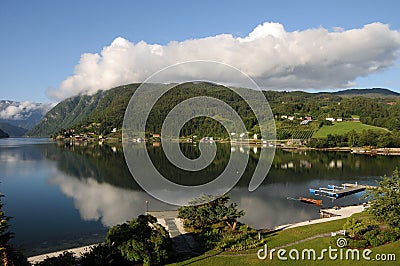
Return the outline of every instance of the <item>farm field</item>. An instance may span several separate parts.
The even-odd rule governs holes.
[[[311,136],[314,138],[326,138],[328,134],[335,135],[342,135],[352,130],[354,130],[358,133],[360,133],[364,130],[375,130],[380,132],[385,131],[389,131],[388,129],[364,124],[360,122],[338,122],[340,123],[335,123],[331,126],[324,125],[323,127],[322,127]]]
[[[318,124],[313,122],[307,125],[300,125],[298,121],[284,121],[286,122],[277,123],[276,126],[277,135],[279,139],[308,139],[312,137],[315,132],[319,130]]]

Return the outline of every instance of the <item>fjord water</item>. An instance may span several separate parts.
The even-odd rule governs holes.
[[[0,139],[0,178],[6,214],[13,217],[11,221],[11,229],[16,235],[13,243],[23,249],[29,255],[102,241],[109,227],[124,222],[149,210],[165,210],[178,208],[159,201],[145,193],[133,179],[125,163],[122,147],[117,145],[87,146],[71,146],[59,145],[44,139]],[[271,228],[278,225],[319,218],[318,207],[287,199],[302,196],[319,198],[308,194],[308,188],[326,186],[330,184],[340,185],[345,182],[357,182],[373,185],[378,177],[385,174],[390,175],[393,170],[400,165],[400,157],[354,155],[343,152],[294,151],[276,150],[275,157],[267,177],[259,188],[253,192],[248,192],[248,184],[258,160],[259,154],[269,148],[251,147],[248,165],[243,176],[231,192],[232,201],[238,203],[239,208],[244,209],[247,214],[240,220],[255,228]],[[245,152],[243,147],[226,144],[217,144],[218,150],[212,165],[198,172],[186,172],[169,163],[161,147],[148,146],[147,150],[153,163],[159,171],[171,181],[186,185],[194,185],[209,182],[221,173],[229,160],[231,150],[238,153]],[[334,201],[324,198],[324,207],[338,206],[359,203],[362,192]],[[182,153],[191,158],[199,157],[199,149],[192,144],[181,144]]]

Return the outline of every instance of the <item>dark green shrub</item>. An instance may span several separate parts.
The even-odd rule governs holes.
[[[383,242],[382,244],[394,241],[396,240],[396,236],[394,235],[393,234],[391,230],[381,230],[380,234],[378,236],[381,241],[382,242]]]
[[[364,239],[368,241],[371,246],[375,247],[383,244],[389,241],[388,240],[387,234],[382,233],[382,231],[378,228],[369,231],[364,234]]]
[[[343,225],[343,229],[346,230],[351,238],[357,238],[361,236],[362,234],[368,230],[368,224],[367,224],[362,220],[356,219],[352,217],[351,217],[347,219],[345,224]]]
[[[392,240],[393,242],[399,239],[400,239],[400,228],[398,227],[393,228],[391,229],[392,235],[394,238],[394,240]]]
[[[158,224],[156,218],[150,215],[141,215],[136,219],[132,219],[131,221],[112,227],[108,232],[106,238],[106,244],[118,250],[123,257],[127,260],[134,263],[142,263],[146,265],[166,262],[172,252],[172,243],[168,233],[165,228]]]
[[[117,249],[105,244],[100,244],[92,247],[90,251],[82,255],[80,259],[80,266],[90,266],[94,265],[99,266],[113,265],[117,266],[131,265],[131,263],[125,260]]]
[[[369,242],[366,240],[365,239],[357,240],[350,239],[348,243],[348,247],[353,248],[361,249],[363,248],[367,248],[369,246]]]

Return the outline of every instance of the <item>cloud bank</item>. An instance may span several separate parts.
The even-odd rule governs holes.
[[[19,120],[24,120],[28,118],[35,112],[39,113],[44,116],[55,104],[44,104],[32,103],[28,101],[20,102],[4,101],[0,101],[0,119]]]
[[[314,89],[343,88],[354,86],[354,79],[381,71],[393,65],[399,56],[400,44],[400,31],[391,30],[388,25],[380,23],[368,24],[359,29],[346,30],[339,28],[330,31],[322,27],[300,31],[288,32],[280,23],[265,23],[258,26],[244,38],[234,36],[230,34],[224,34],[198,39],[192,39],[179,42],[172,41],[166,45],[148,44],[144,41],[133,43],[121,37],[116,38],[110,46],[104,47],[100,54],[87,53],[82,55],[79,63],[75,66],[74,74],[62,81],[59,87],[47,92],[49,97],[60,100],[79,93],[90,94],[124,84],[143,81],[156,71],[176,63],[194,60],[209,60],[221,62],[237,68],[247,74],[257,82],[260,87],[267,89]],[[200,76],[209,76],[211,81],[216,74],[212,69],[203,69],[199,68],[188,72],[186,78],[196,79]]]

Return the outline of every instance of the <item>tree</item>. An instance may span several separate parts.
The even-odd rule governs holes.
[[[213,196],[203,196],[192,201],[191,205],[182,207],[178,209],[178,217],[182,219],[185,227],[197,230],[203,230],[215,224],[223,222],[233,231],[236,229],[237,223],[237,219],[243,216],[246,212],[237,209],[237,204],[235,203],[228,204],[230,200],[230,195],[225,194],[217,198]]]
[[[127,260],[133,262],[142,262],[146,265],[165,262],[171,254],[172,248],[171,240],[168,233],[165,228],[158,224],[156,218],[150,215],[141,215],[137,218],[123,224],[112,227],[108,232],[106,238],[106,244],[110,245],[118,249],[123,257]]]
[[[1,201],[2,194],[0,194],[0,246],[1,258],[4,265],[8,265],[7,246],[8,241],[12,238],[12,233],[8,231],[9,225],[8,220],[9,222],[10,217],[6,216],[4,211],[3,210],[3,204]]]
[[[22,253],[18,251],[13,247],[8,244],[9,240],[13,237],[14,234],[8,230],[10,217],[7,216],[3,210],[3,204],[1,200],[3,196],[0,192],[0,258],[3,265],[17,265],[19,266],[30,265],[27,260]]]
[[[392,135],[389,131],[388,133],[384,133],[379,135],[377,141],[377,146],[382,148],[391,147],[392,145]]]
[[[346,230],[351,238],[359,237],[363,232],[367,230],[368,225],[362,220],[356,219],[352,217],[351,217],[347,219],[345,224],[343,225],[343,229]]]
[[[354,129],[352,130],[347,133],[348,141],[348,146],[352,147],[356,147],[358,144],[359,136],[355,130]]]
[[[366,196],[371,198],[371,202],[370,207],[366,210],[375,217],[379,221],[385,222],[390,225],[395,227],[400,225],[400,180],[399,173],[398,169],[394,169],[392,177],[383,176],[380,181],[377,181],[378,185],[376,189],[368,189]]]

